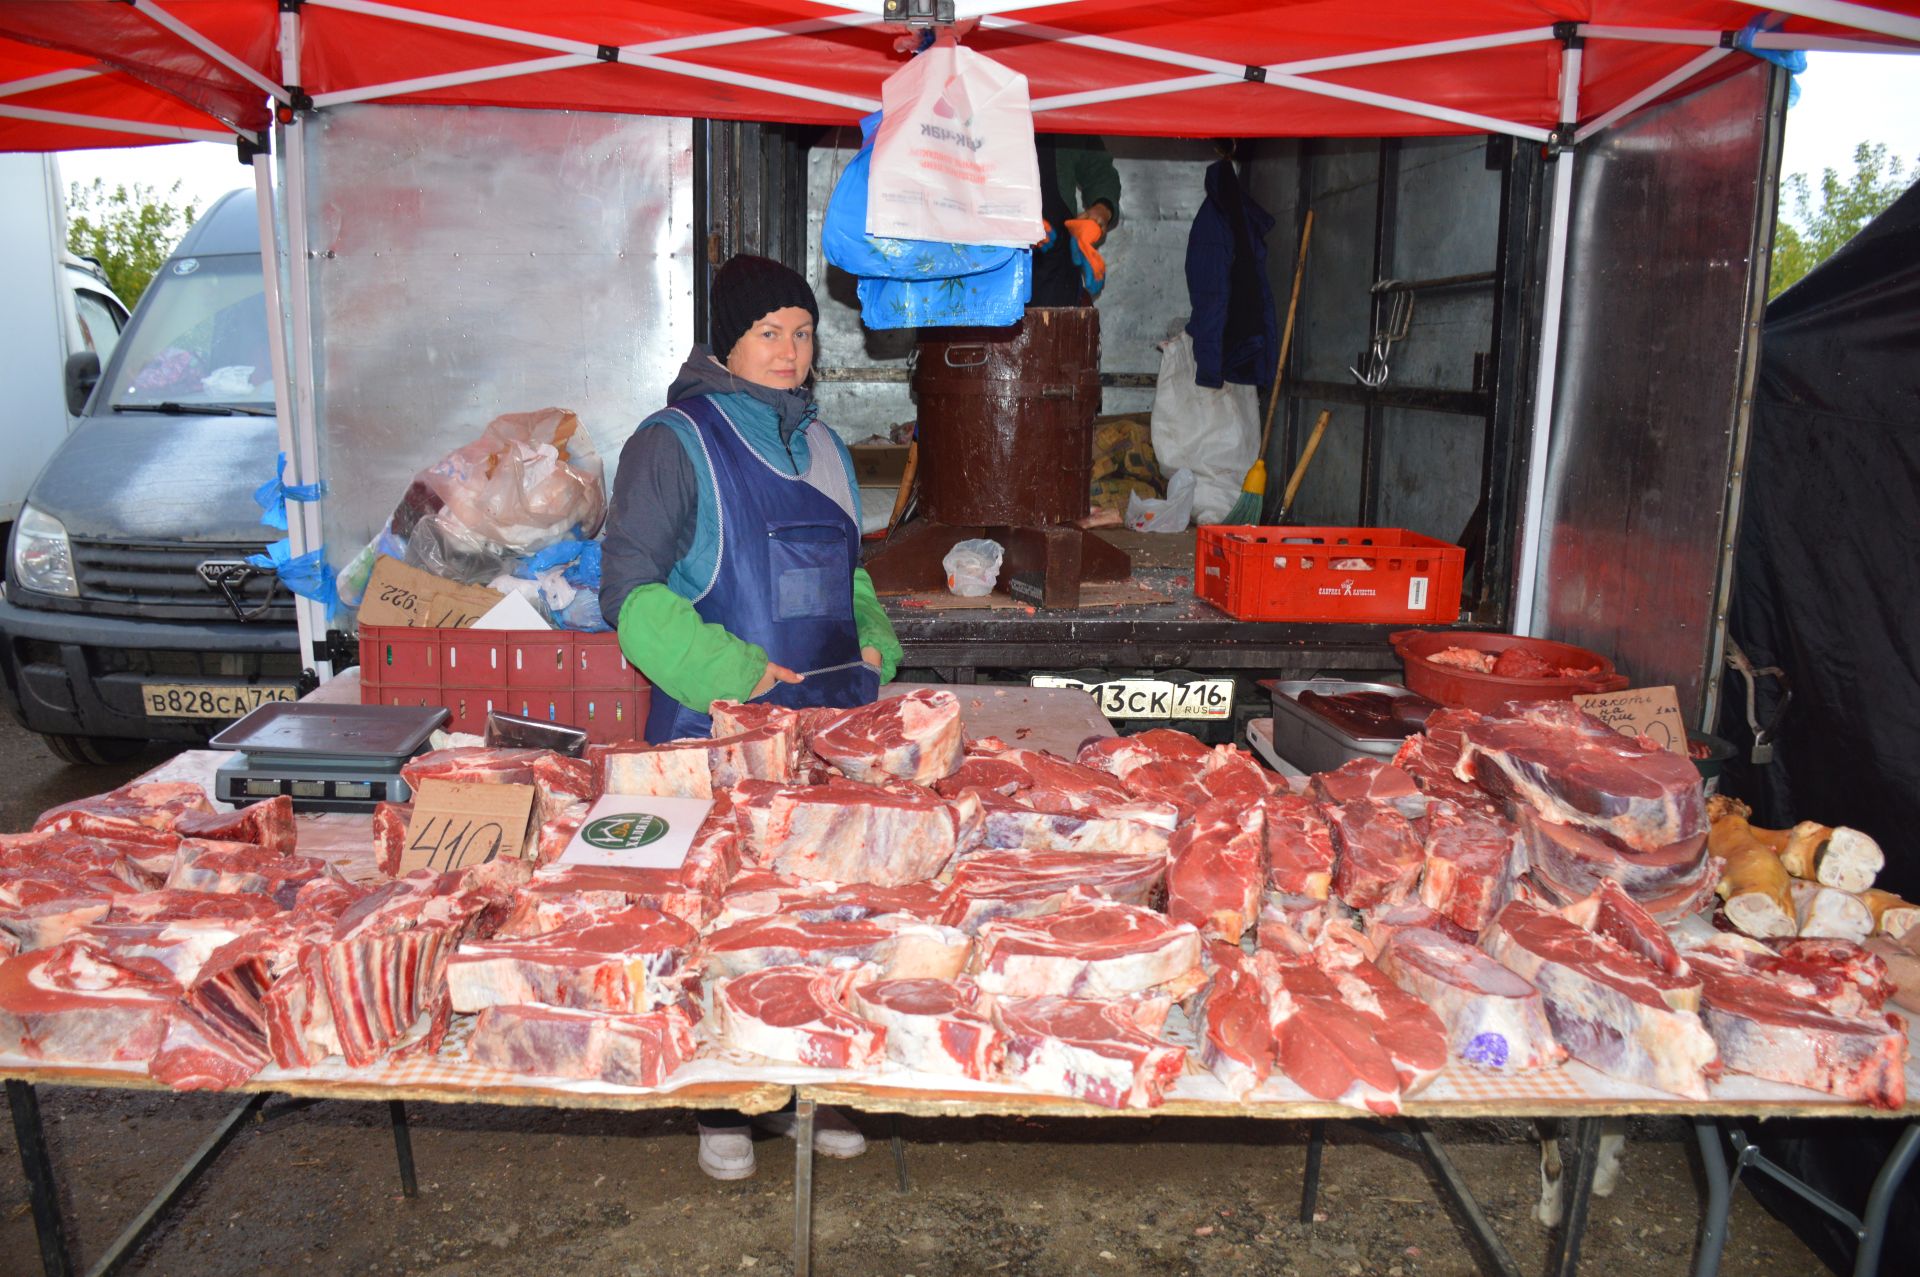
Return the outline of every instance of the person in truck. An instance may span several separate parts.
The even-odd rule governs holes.
[[[819,418],[811,387],[818,303],[806,279],[779,262],[738,254],[716,271],[711,290],[711,346],[695,346],[667,393],[667,406],[645,420],[622,448],[604,543],[602,609],[616,624],[622,652],[654,684],[645,737],[651,742],[711,735],[711,702],[757,700],[796,708],[868,704],[894,674],[903,651],[860,563],[857,488],[848,447]],[[699,1166],[718,1180],[746,1178],[756,1169],[748,1118],[725,1110],[699,1113]],[[821,1108],[816,1115],[815,1150],[828,1156],[853,1157],[864,1151],[865,1139],[843,1116]],[[796,1119],[791,1111],[753,1119],[759,1126],[792,1136]]]

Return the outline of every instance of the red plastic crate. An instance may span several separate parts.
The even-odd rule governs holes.
[[[613,632],[517,631],[369,626],[360,631],[362,703],[446,707],[451,715],[448,730],[481,733],[490,709],[583,728],[592,744],[642,740],[650,699],[650,683],[623,657]]]
[[[1198,528],[1194,585],[1199,596],[1237,619],[1274,621],[1450,624],[1458,619],[1465,553],[1459,546],[1400,529],[1336,527],[1257,527],[1218,525]]]

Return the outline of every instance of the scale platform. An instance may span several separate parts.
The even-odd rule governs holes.
[[[216,772],[216,798],[239,806],[283,795],[291,797],[296,811],[371,812],[376,802],[406,802],[412,793],[398,772],[411,758],[425,749],[432,732],[448,720],[446,708],[293,703],[266,703],[212,738],[209,747],[235,752]]]

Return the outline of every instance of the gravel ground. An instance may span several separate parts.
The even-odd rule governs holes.
[[[269,1104],[134,1256],[124,1272],[212,1277],[269,1272],[525,1277],[526,1273],[687,1275],[787,1271],[793,1222],[791,1145],[765,1138],[755,1179],[720,1185],[696,1170],[691,1116],[675,1112],[618,1114],[464,1105],[410,1106],[421,1195],[402,1197],[383,1105],[331,1101],[302,1108]],[[1288,1277],[1464,1277],[1481,1269],[1422,1163],[1370,1136],[1366,1122],[1331,1128],[1316,1222],[1296,1222],[1306,1131],[1304,1124],[1175,1119],[1055,1120],[900,1120],[911,1184],[902,1194],[884,1141],[854,1162],[815,1161],[814,1270],[832,1277],[1133,1274]],[[77,1261],[88,1266],[235,1104],[231,1097],[43,1087],[42,1107]],[[1681,1121],[1635,1121],[1617,1194],[1594,1203],[1582,1271],[1650,1277],[1688,1272],[1701,1208],[1690,1133]],[[1538,1151],[1525,1122],[1455,1122],[1436,1128],[1524,1272],[1543,1272],[1550,1235],[1529,1216],[1538,1194]],[[159,750],[121,768],[66,768],[11,722],[0,717],[0,771],[15,782],[0,801],[0,832],[23,829],[47,806],[121,783],[167,756]],[[1723,1271],[1729,1277],[1818,1273],[1815,1256],[1745,1194],[1737,1195]],[[11,1127],[0,1133],[0,1274],[37,1273],[33,1227]],[[888,1117],[859,1118],[870,1136],[885,1137]]]

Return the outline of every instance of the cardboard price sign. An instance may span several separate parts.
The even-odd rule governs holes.
[[[406,832],[399,868],[399,877],[424,867],[443,873],[488,862],[498,857],[519,858],[526,852],[527,833],[535,797],[532,785],[504,785],[425,779],[414,793],[414,809]]]
[[[459,583],[424,571],[384,555],[377,560],[359,610],[361,625],[462,628],[470,625],[503,598],[501,593],[486,587]]]
[[[1573,699],[1581,708],[1621,734],[1631,736],[1645,736],[1664,748],[1683,756],[1687,755],[1687,732],[1674,686],[1655,687],[1594,694],[1576,694]]]

